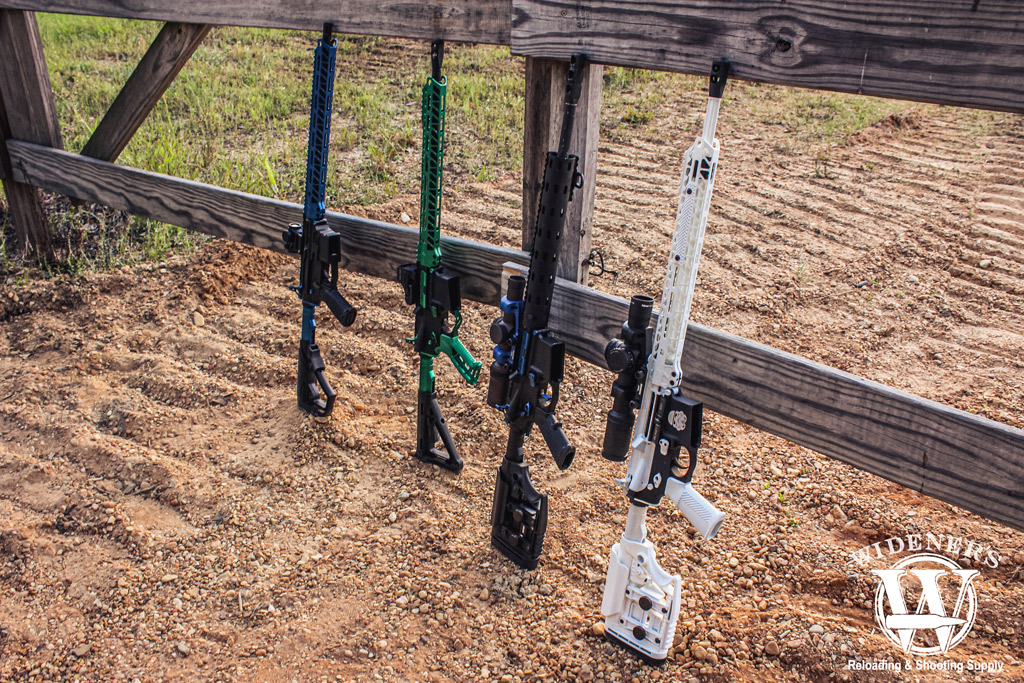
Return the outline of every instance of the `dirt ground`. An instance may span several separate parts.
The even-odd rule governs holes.
[[[672,661],[658,670],[605,643],[596,633],[608,549],[622,531],[627,502],[612,480],[625,470],[599,456],[612,375],[574,360],[569,363],[560,418],[580,452],[571,471],[558,472],[537,439],[529,456],[537,487],[550,494],[551,516],[542,563],[534,573],[518,570],[488,546],[491,490],[506,438],[499,416],[485,406],[486,383],[466,388],[449,365],[439,362],[440,399],[467,465],[460,477],[412,461],[416,358],[405,341],[412,321],[397,284],[344,273],[344,294],[362,307],[357,324],[345,330],[324,318],[319,337],[340,401],[329,421],[313,422],[294,407],[294,371],[299,319],[293,259],[216,241],[192,257],[105,273],[3,284],[0,308],[0,681],[296,681],[403,680],[758,681],[1024,680],[1024,535],[711,413],[695,484],[730,515],[718,538],[702,542],[669,504],[650,515],[648,525],[664,568],[684,575],[683,611]],[[784,149],[788,131],[756,122],[739,90],[724,108],[719,130],[723,151],[694,311],[694,320],[1024,428],[1024,119],[1012,117],[982,128],[971,113],[923,105],[864,130],[823,157]],[[906,660],[873,626],[873,577],[850,560],[852,551],[892,536],[928,532],[973,539],[999,552],[999,566],[981,568],[977,625],[948,659],[1003,662],[1002,674],[857,672],[846,670],[851,658]],[[701,96],[682,93],[672,115],[626,140],[605,134],[600,151],[594,240],[619,278],[593,278],[593,286],[623,294],[660,294],[683,151],[698,129]],[[460,186],[445,195],[445,230],[514,247],[519,242],[520,177]],[[463,338],[477,359],[488,360],[490,307],[468,303]],[[368,211],[376,219],[416,218],[417,198],[409,195]]]

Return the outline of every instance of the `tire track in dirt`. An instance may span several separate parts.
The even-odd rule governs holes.
[[[956,277],[978,284],[1016,294],[1024,294],[1024,228],[1024,134],[1006,132],[988,136],[982,143],[985,165],[975,197],[975,212],[967,234],[969,241],[961,252],[960,261],[952,272]]]

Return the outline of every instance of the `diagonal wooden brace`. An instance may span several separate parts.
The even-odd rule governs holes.
[[[210,30],[210,25],[170,22],[165,24],[97,127],[83,149],[82,155],[110,162],[115,161]]]

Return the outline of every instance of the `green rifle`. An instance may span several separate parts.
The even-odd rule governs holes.
[[[404,289],[407,304],[415,306],[415,335],[411,340],[420,356],[416,459],[458,472],[463,465],[441,414],[437,399],[433,361],[441,353],[447,354],[459,372],[469,384],[477,384],[482,364],[476,361],[458,338],[458,330],[461,325],[461,295],[458,276],[444,272],[440,242],[440,219],[446,94],[447,80],[441,73],[444,45],[441,40],[433,42],[431,48],[432,74],[423,87],[422,108],[423,137],[421,179],[420,229],[416,263],[399,266],[398,278]],[[447,330],[448,313],[453,314],[454,326]],[[445,453],[434,447],[439,437],[443,442]]]

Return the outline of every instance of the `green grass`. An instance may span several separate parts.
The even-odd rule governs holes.
[[[309,86],[315,33],[237,28],[214,28],[122,154],[119,163],[293,202],[301,201],[305,171]],[[429,70],[427,43],[340,35],[328,191],[330,206],[379,204],[393,197],[418,192],[420,88]],[[524,63],[504,47],[450,45],[444,66],[450,81],[447,120],[446,183],[464,188],[469,180],[487,181],[520,171],[522,162]],[[75,16],[38,14],[66,149],[79,152],[160,28],[158,23]],[[801,152],[816,155],[816,173],[829,177],[829,148],[890,114],[907,109],[908,103],[738,82],[726,89],[726,114],[763,123],[780,158]],[[191,251],[205,238],[171,226],[90,207],[80,210],[61,200],[48,205],[62,269],[112,267],[138,260],[159,261],[171,253]],[[681,99],[694,106],[695,122],[702,110],[707,78],[606,66],[602,94],[602,135],[624,142],[636,135],[661,136],[660,122]],[[6,259],[7,229],[0,237],[0,259]]]
[[[214,28],[118,159],[118,163],[271,197],[301,202],[305,172],[310,78],[314,33],[236,28]],[[429,71],[428,44],[402,44],[375,37],[339,36],[328,195],[330,206],[373,205],[419,189],[420,89]],[[449,93],[447,174],[488,180],[522,167],[523,60],[510,57],[508,48],[450,45],[444,68],[451,82]],[[157,23],[40,13],[39,20],[66,150],[80,151],[159,30]],[[161,260],[171,253],[192,250],[204,237],[151,221],[104,211],[103,216],[59,202],[49,207],[62,269],[116,266],[136,260]],[[396,48],[401,68],[394,68]]]

